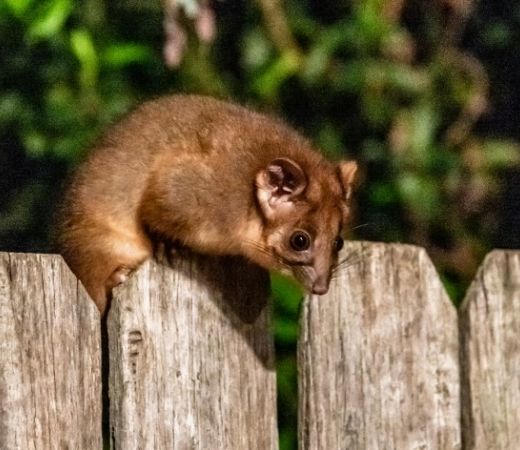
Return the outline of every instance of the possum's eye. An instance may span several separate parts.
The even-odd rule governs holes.
[[[290,244],[293,249],[297,251],[303,251],[307,250],[310,246],[311,240],[309,234],[303,231],[295,231],[291,236],[290,240]]]
[[[334,241],[334,249],[337,253],[338,252],[343,248],[344,242],[343,238],[340,236],[338,236]]]

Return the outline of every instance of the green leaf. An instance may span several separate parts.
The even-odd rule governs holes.
[[[333,125],[329,123],[324,123],[319,130],[316,141],[323,153],[330,156],[342,155],[344,147],[341,136]]]
[[[292,343],[296,342],[299,334],[299,329],[297,321],[292,318],[278,317],[275,321],[275,337],[278,342],[287,343]]]
[[[386,2],[379,0],[366,0],[356,4],[355,11],[355,16],[357,24],[359,28],[358,33],[358,41],[364,45],[360,50],[367,52],[374,52],[378,50],[382,40],[386,35],[390,35],[392,30],[391,26],[386,20],[383,11]]]
[[[512,34],[512,30],[508,24],[503,22],[492,22],[488,25],[487,25],[483,31],[481,38],[485,45],[491,48],[496,49],[500,49],[504,48],[511,42]]]
[[[518,142],[503,140],[494,140],[490,139],[483,142],[483,151],[487,169],[498,169],[520,166],[520,145]]]
[[[242,65],[249,70],[255,70],[265,65],[271,56],[272,52],[272,45],[261,29],[255,28],[245,36],[241,61]]]
[[[363,92],[361,94],[362,101],[361,105],[364,116],[368,123],[373,127],[381,130],[389,126],[390,123],[396,112],[396,105],[388,95],[385,95],[384,89],[380,86],[375,86],[372,88],[368,88]]]
[[[18,92],[8,91],[3,93],[0,97],[0,122],[8,122],[20,117],[24,111],[23,96]]]
[[[153,59],[153,53],[149,47],[145,45],[136,43],[115,43],[117,44],[112,44],[106,47],[102,53],[101,58],[103,64],[112,68],[117,69],[123,68],[129,65],[147,62]]]
[[[303,288],[294,280],[278,273],[271,273],[271,291],[279,306],[285,311],[297,315],[299,306],[303,296]]]
[[[297,397],[297,394],[295,392],[295,383],[297,376],[297,369],[296,362],[293,356],[289,355],[290,356],[280,357],[277,361],[277,384],[280,391],[280,395],[285,396],[293,397]]]
[[[363,88],[366,74],[366,61],[362,60],[352,60],[341,67],[336,73],[336,75],[333,80],[335,87],[341,90],[345,90],[359,95],[359,91]]]
[[[49,39],[59,32],[70,15],[73,9],[73,5],[72,0],[49,0],[44,6],[41,11],[31,24],[28,31],[28,35],[31,41],[36,42],[45,39]]]
[[[313,82],[318,81],[325,72],[336,51],[341,48],[351,46],[351,42],[356,42],[355,30],[350,20],[338,24],[322,31],[317,38],[315,44],[308,53],[304,63],[302,76],[308,82]]]
[[[269,98],[271,98],[275,96],[281,84],[287,79],[298,71],[300,64],[298,56],[291,52],[287,52],[278,58],[258,77],[253,81],[253,89],[263,96]]]
[[[422,176],[414,173],[403,173],[397,180],[397,186],[400,194],[406,205],[420,221],[428,221],[432,220],[439,209],[440,202],[439,193],[440,186],[438,181],[426,176]]]
[[[427,72],[423,70],[400,64],[385,64],[385,69],[390,86],[400,91],[401,93],[409,95],[415,95],[423,93],[426,89],[430,87],[430,80]]]
[[[331,55],[329,51],[323,46],[315,46],[309,53],[305,61],[304,69],[302,75],[306,82],[313,82],[318,81],[325,72],[330,60]]]
[[[15,17],[20,18],[24,16],[28,9],[32,4],[34,0],[4,0],[6,5],[10,11]]]
[[[45,136],[39,131],[35,130],[28,130],[22,135],[23,142],[27,155],[35,158],[43,156],[45,154],[47,147],[47,140]]]
[[[98,73],[98,56],[90,33],[85,29],[78,29],[71,32],[70,40],[72,51],[80,63],[80,71],[79,75],[80,85],[84,88],[92,88],[96,85]]]
[[[411,111],[410,112],[411,125],[410,129],[411,133],[410,146],[413,153],[424,163],[423,159],[427,157],[428,152],[434,141],[434,135],[438,125],[438,117],[432,104],[425,102],[423,102]]]
[[[361,153],[363,157],[364,161],[371,162],[385,161],[388,157],[386,145],[382,142],[376,139],[372,138],[368,138],[363,141],[362,146]]]
[[[375,205],[380,206],[389,205],[393,204],[397,202],[398,198],[395,191],[393,187],[390,183],[378,182],[373,182],[369,194],[370,202]]]

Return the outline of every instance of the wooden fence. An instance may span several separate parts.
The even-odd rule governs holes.
[[[0,253],[0,449],[102,449],[102,417],[110,418],[109,445],[118,450],[147,449],[262,450],[279,448],[276,423],[276,387],[273,342],[269,327],[268,278],[266,273],[237,259],[179,258],[172,269],[148,262],[127,283],[116,290],[108,321],[108,342],[102,355],[102,332],[97,310],[59,256],[51,255]],[[343,251],[357,261],[343,267],[326,296],[306,298],[303,306],[298,354],[300,393],[299,416],[299,445],[301,449],[341,450],[346,449],[520,449],[520,252],[495,251],[488,255],[468,292],[462,308],[457,312],[450,302],[425,251],[411,246],[351,242]],[[103,412],[102,391],[109,391],[109,408]]]

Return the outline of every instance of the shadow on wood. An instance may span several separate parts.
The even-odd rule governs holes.
[[[188,277],[196,276],[199,283],[204,284],[210,290],[216,293],[221,293],[217,296],[222,299],[215,302],[220,306],[224,308],[224,313],[231,313],[229,319],[241,329],[243,323],[249,324],[254,323],[267,305],[270,292],[268,272],[243,258],[238,256],[212,257],[184,252],[178,256],[185,262],[173,261],[173,269],[183,272]]]
[[[117,449],[140,448],[173,448],[276,449],[278,445],[276,423],[276,389],[273,342],[269,329],[269,312],[267,306],[269,287],[267,273],[236,258],[209,258],[192,256],[188,259],[176,257],[172,269],[153,262],[146,263],[127,283],[115,290],[111,310],[109,314],[111,426],[112,447]]]

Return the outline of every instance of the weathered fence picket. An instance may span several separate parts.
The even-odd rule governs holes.
[[[504,450],[520,448],[520,252],[502,251],[494,251],[487,256],[469,290],[460,310],[461,334],[462,397],[463,401],[462,416],[463,441],[465,449],[486,450]]]
[[[55,255],[0,253],[0,450],[21,449],[47,450],[62,449],[100,449],[102,445],[101,424],[101,358],[99,314],[86,293],[60,257]]]
[[[111,424],[112,448],[119,450],[136,449],[276,449],[278,445],[276,418],[276,385],[273,342],[268,327],[267,303],[269,292],[269,281],[267,273],[238,259],[195,258],[175,260],[173,269],[149,262],[127,283],[116,291],[109,321]]]
[[[412,246],[350,243],[344,253],[349,259],[332,284],[330,293],[322,297],[310,297],[305,300],[301,321],[302,327],[299,344],[300,390],[300,418],[299,441],[300,449],[451,449],[460,447],[458,348],[457,316],[425,251]]]
[[[336,275],[328,295],[304,300],[299,344],[300,400],[299,446],[304,450],[383,449],[516,449],[520,440],[520,307],[520,252],[495,251],[487,257],[468,292],[459,314],[451,304],[425,251],[411,246],[352,242],[346,246],[343,255],[349,259]],[[155,262],[146,263],[127,283],[116,289],[108,319],[109,391],[110,444],[112,449],[277,449],[276,402],[273,342],[269,328],[268,274],[236,258],[210,258],[180,255],[170,269]],[[0,449],[101,449],[101,347],[99,314],[60,256],[0,253]]]

